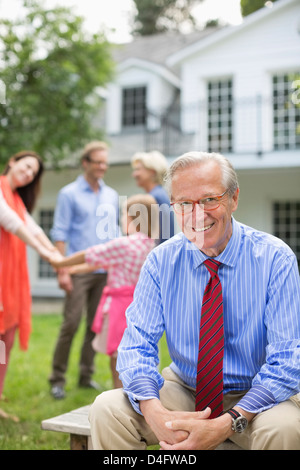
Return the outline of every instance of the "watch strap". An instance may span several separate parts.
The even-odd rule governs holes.
[[[227,414],[228,413],[233,417],[231,418],[236,419],[242,415],[237,411],[235,409],[231,408],[232,409],[227,410]]]

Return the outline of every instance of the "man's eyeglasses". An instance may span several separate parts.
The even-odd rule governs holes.
[[[195,204],[202,205],[204,210],[207,211],[211,211],[216,209],[220,206],[220,202],[227,192],[228,192],[229,188],[223,193],[223,194],[215,196],[209,197],[196,201],[189,200],[177,202],[172,202],[171,205],[176,213],[185,215],[193,212],[195,205]]]
[[[103,166],[108,167],[108,163],[104,161],[97,161],[89,158],[85,159],[90,163],[95,165],[99,165]]]

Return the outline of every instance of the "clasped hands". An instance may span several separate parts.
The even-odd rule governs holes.
[[[160,401],[156,399],[150,400],[140,402],[140,407],[145,419],[158,439],[160,446],[162,450],[213,450],[221,443],[225,441],[231,434],[231,420],[229,416],[222,415],[220,418],[208,419],[211,413],[210,407],[202,411],[193,412],[175,411],[170,411],[164,408]]]
[[[53,252],[51,256],[48,261],[57,272],[58,277],[58,281],[59,287],[69,293],[73,290],[73,283],[70,274],[72,274],[72,268],[61,267],[61,262],[65,260],[65,258],[58,250],[54,252]]]
[[[58,250],[54,248],[52,249],[43,245],[40,243],[36,245],[36,250],[40,257],[51,264],[52,264],[52,261],[56,262],[60,261],[64,258],[63,257]]]
[[[57,250],[56,250],[52,252],[51,255],[48,260],[50,264],[51,264],[53,268],[58,268],[61,261],[65,259],[65,257]]]

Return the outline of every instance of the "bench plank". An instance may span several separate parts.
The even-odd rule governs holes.
[[[61,432],[78,435],[85,436],[91,436],[90,428],[90,424],[88,420],[88,413],[91,405],[88,405],[72,411],[52,418],[46,419],[42,421],[41,426],[43,430],[47,430]]]

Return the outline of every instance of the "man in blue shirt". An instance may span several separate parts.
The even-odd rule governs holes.
[[[104,243],[120,234],[118,225],[119,209],[118,195],[116,191],[104,183],[103,178],[108,166],[107,145],[103,142],[96,141],[88,144],[83,151],[81,162],[82,162],[83,173],[73,182],[62,188],[59,193],[54,218],[54,223],[51,235],[59,251],[64,255],[83,250],[93,245]],[[79,385],[86,387],[97,387],[96,383],[91,380],[95,352],[91,344],[94,334],[91,330],[92,321],[104,287],[106,283],[106,273],[102,271],[70,275],[67,269],[59,269],[58,274],[59,286],[66,291],[66,296],[63,321],[54,353],[52,371],[50,378],[51,392],[55,399],[64,398],[65,377],[71,345],[81,319],[84,303],[87,307],[86,331],[81,353],[80,366]]]
[[[300,402],[298,393],[300,389],[300,293],[299,274],[295,255],[287,245],[277,238],[237,222],[232,215],[237,210],[239,190],[236,174],[229,161],[219,154],[192,152],[179,157],[170,167],[169,182],[172,204],[182,232],[152,251],[144,264],[131,306],[127,309],[127,327],[118,352],[118,369],[124,389],[105,392],[96,399],[90,411],[90,419],[94,449],[145,449],[147,445],[159,444],[164,450],[193,449],[213,449],[229,438],[245,449],[300,449]],[[219,264],[218,275],[222,287],[224,340],[222,365],[223,413],[211,419],[212,409],[207,405],[200,411],[195,411],[195,403],[200,322],[202,304],[210,274],[206,268],[207,263]],[[159,360],[158,342],[165,332],[172,364],[160,373],[157,368]],[[214,336],[209,337],[213,328],[206,333],[206,341],[214,345]]]

